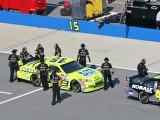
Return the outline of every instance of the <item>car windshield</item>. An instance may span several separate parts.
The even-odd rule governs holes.
[[[61,66],[61,67],[64,71],[66,74],[79,70],[83,68],[84,67],[75,61],[73,61],[66,64],[62,65]]]
[[[149,78],[146,77],[142,78],[137,77],[137,78],[132,79],[133,84],[134,83],[138,83],[136,84],[141,83],[147,81]]]

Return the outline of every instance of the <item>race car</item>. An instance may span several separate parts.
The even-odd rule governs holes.
[[[45,63],[49,66],[48,79],[49,86],[52,86],[50,82],[50,81],[49,77],[52,72],[56,70],[60,76],[64,79],[62,85],[61,84],[61,89],[68,90],[72,90],[75,92],[81,92],[79,91],[85,92],[89,92],[94,91],[100,89],[104,87],[104,80],[103,76],[100,71],[96,70],[98,69],[93,69],[88,67],[84,67],[82,66],[73,59],[72,58],[62,57],[58,57],[54,56],[45,60]],[[40,86],[42,85],[39,79],[36,74],[36,68],[40,63],[40,61],[38,60],[33,60],[26,64],[19,67],[19,69],[17,72],[17,78],[20,79],[28,81],[31,81],[34,86]]]
[[[126,81],[130,82],[126,84],[124,89],[125,93],[127,96],[131,96],[139,99],[141,103],[142,103],[146,104],[150,102],[155,103],[155,104],[160,103],[160,75],[156,75],[155,77],[139,77],[138,75],[134,75],[136,76],[128,77],[127,76]]]

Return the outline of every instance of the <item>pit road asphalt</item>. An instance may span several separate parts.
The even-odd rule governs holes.
[[[7,63],[8,54],[1,53],[0,56],[0,91],[6,91],[12,93],[11,95],[5,94],[0,94],[0,120],[99,120],[140,120],[152,120],[150,119],[158,120],[159,118],[160,107],[156,105],[148,104],[142,104],[138,101],[134,99],[130,99],[125,96],[124,91],[124,85],[126,84],[125,77],[137,74],[137,72],[129,70],[115,69],[115,75],[113,76],[113,80],[115,84],[115,88],[109,88],[106,92],[102,89],[94,92],[88,93],[75,93],[71,91],[67,91],[61,90],[61,97],[62,101],[60,105],[58,103],[54,106],[51,105],[52,93],[51,89],[45,92],[41,90],[39,90],[36,92],[22,97],[5,103],[1,104],[2,102],[23,94],[33,91],[40,88],[35,87],[28,83],[15,81],[14,83],[9,83],[9,69]],[[149,75],[151,76],[155,75],[150,73]]]
[[[41,88],[34,87],[28,83],[15,81],[14,83],[9,83],[9,68],[7,62],[8,54],[0,53],[0,91],[12,93],[13,94],[6,94],[0,93],[0,120],[83,120],[118,120],[152,120],[150,119],[158,120],[159,118],[160,107],[156,105],[146,104],[148,105],[141,104],[138,100],[128,99],[127,98],[124,93],[124,87],[126,83],[125,79],[127,76],[131,76],[137,74],[137,72],[129,70],[121,69],[115,69],[115,74],[113,78],[114,83],[116,83],[115,88],[111,89],[110,87],[106,92],[102,89],[91,93],[74,93],[71,91],[61,91],[62,103],[51,107],[52,93],[51,89],[45,92],[41,90]],[[1,37],[0,52],[11,52],[12,49],[18,49],[18,54],[24,46],[28,48],[28,52],[34,55],[34,51],[37,45],[40,43],[44,46],[45,50],[46,57],[52,56],[54,52],[53,46],[57,41],[62,49],[62,55],[69,57],[76,58],[78,49],[80,48],[80,44],[85,43],[90,53],[91,59],[93,63],[97,63],[99,64],[103,62],[104,57],[108,56],[113,66],[122,67],[126,67],[132,69],[136,69],[137,64],[140,62],[141,58],[147,58],[147,63],[149,64],[159,60],[159,53],[156,51],[160,51],[159,43],[153,42],[120,38],[87,34],[80,33],[76,33],[47,29],[7,24],[1,24],[1,32],[0,33]],[[160,64],[156,64],[148,69],[152,71],[159,72],[159,68]],[[149,74],[152,76],[156,74]]]

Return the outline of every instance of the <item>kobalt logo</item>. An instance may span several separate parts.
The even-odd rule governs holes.
[[[133,88],[141,90],[144,90],[145,92],[152,93],[153,88],[141,86],[139,85],[134,85],[133,83],[132,88]]]

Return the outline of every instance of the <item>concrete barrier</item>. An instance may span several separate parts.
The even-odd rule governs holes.
[[[67,31],[80,32],[85,33],[102,35],[119,37],[126,38],[136,39],[149,41],[160,42],[159,36],[160,37],[160,30],[142,28],[127,26],[122,25],[106,24],[100,29],[98,27],[98,22],[90,22],[78,20],[68,19],[54,17],[44,16],[33,15],[16,13],[12,12],[8,12],[0,11],[0,22],[5,23],[15,24],[29,26],[44,28],[55,29]]]

